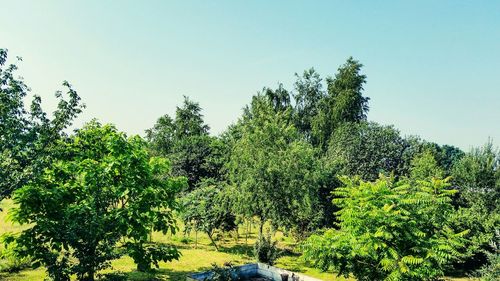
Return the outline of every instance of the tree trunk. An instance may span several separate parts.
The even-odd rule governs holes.
[[[263,234],[263,230],[264,222],[261,218],[259,228],[259,238],[261,238]]]
[[[195,249],[197,249],[198,236],[198,232],[196,229],[195,231]]]
[[[212,237],[212,233],[211,232],[207,232],[207,234],[209,237],[209,238],[214,246],[215,246],[216,250],[219,251],[218,245],[216,244]]]
[[[247,220],[246,223],[246,228],[245,241],[245,245],[248,246],[248,239],[250,228],[250,221]]]

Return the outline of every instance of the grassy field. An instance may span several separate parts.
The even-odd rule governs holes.
[[[127,274],[129,280],[184,280],[189,273],[207,270],[214,263],[221,265],[226,262],[230,262],[236,265],[254,261],[252,254],[252,244],[256,241],[255,227],[247,242],[241,231],[238,240],[233,237],[222,237],[218,243],[220,247],[219,252],[211,245],[208,236],[198,233],[196,246],[195,242],[195,234],[191,233],[187,238],[180,232],[175,235],[163,235],[157,232],[153,236],[153,240],[158,242],[176,244],[182,253],[180,260],[167,263],[160,263],[160,268],[149,274],[142,273],[135,271],[135,266],[131,258],[125,256],[112,262],[112,268],[102,273],[118,272]],[[293,253],[294,241],[278,232],[276,236],[281,248],[285,249],[286,254],[278,260],[276,266],[305,274],[325,281],[342,280],[353,280],[335,276],[333,272],[322,272],[307,265],[301,260],[299,255]],[[0,280],[12,281],[29,280],[42,280],[46,277],[44,268],[22,270],[17,273],[0,273]],[[0,202],[0,206],[3,210],[0,214],[0,235],[6,232],[19,232],[22,228],[7,221],[7,210],[13,207],[11,201],[5,200]],[[464,278],[449,278],[454,281],[465,280],[471,280]]]

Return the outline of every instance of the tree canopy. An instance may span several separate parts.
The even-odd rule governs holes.
[[[64,81],[63,85],[67,90],[66,95],[59,91],[54,94],[59,101],[55,112],[50,117],[42,108],[42,102],[40,96],[35,95],[28,110],[24,100],[28,97],[30,89],[21,78],[16,77],[17,64],[7,64],[7,49],[0,49],[0,200],[11,195],[13,191],[30,182],[33,178],[37,177],[50,162],[54,145],[61,137],[65,136],[64,130],[70,126],[75,118],[82,110],[84,106],[81,102],[78,95],[68,82]]]
[[[162,260],[167,261],[178,258],[179,254],[175,247],[149,244],[147,238],[150,231],[175,232],[175,219],[172,212],[176,207],[175,196],[185,186],[185,179],[168,177],[169,165],[165,159],[157,158],[150,158],[145,148],[145,142],[138,137],[126,138],[125,134],[119,132],[111,125],[101,125],[94,120],[69,138],[59,140],[54,148],[56,156],[50,165],[33,181],[14,192],[14,200],[19,206],[12,215],[15,222],[30,225],[15,240],[20,255],[33,257],[35,264],[42,264],[46,266],[49,276],[57,280],[69,280],[72,273],[76,274],[79,280],[93,280],[97,271],[109,266],[109,261],[118,257],[115,248],[122,237],[128,239],[124,246],[138,265],[139,270],[145,270]]]

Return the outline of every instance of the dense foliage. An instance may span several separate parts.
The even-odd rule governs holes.
[[[237,212],[248,217],[256,217],[260,219],[260,234],[262,234],[262,226],[265,221],[270,220],[276,225],[287,228],[297,226],[302,229],[306,229],[314,224],[318,214],[314,206],[318,200],[315,182],[315,172],[316,162],[314,156],[314,151],[310,144],[301,139],[297,131],[290,122],[288,110],[275,112],[264,96],[259,95],[254,98],[250,107],[247,112],[247,117],[241,123],[241,136],[234,145],[229,163],[231,182],[238,187],[238,195],[235,203]]]
[[[67,280],[75,273],[79,280],[93,280],[96,272],[109,266],[109,261],[118,257],[116,247],[122,238],[127,238],[127,242],[123,245],[137,264],[140,270],[148,269],[152,263],[156,264],[160,260],[167,261],[178,258],[179,254],[174,247],[148,245],[148,235],[151,230],[166,232],[175,232],[175,220],[172,214],[175,204],[175,195],[183,188],[185,181],[181,178],[171,178],[167,176],[169,167],[165,159],[157,158],[150,158],[145,149],[145,143],[138,137],[127,138],[112,126],[91,122],[68,139],[58,141],[55,152],[57,156],[38,178],[14,192],[13,199],[19,206],[12,215],[15,222],[32,226],[13,239],[19,246],[17,250],[20,255],[33,257],[34,262],[45,265],[50,276],[56,280]]]
[[[0,48],[0,200],[11,195],[12,191],[26,184],[39,175],[51,160],[53,147],[56,141],[65,135],[63,131],[71,125],[73,120],[81,111],[83,107],[75,90],[66,81],[62,84],[67,90],[67,99],[64,98],[62,92],[56,92],[56,96],[59,100],[57,108],[52,119],[42,109],[40,96],[34,96],[28,111],[24,102],[30,90],[21,78],[16,77],[17,66],[13,64],[7,65],[7,50]]]
[[[185,225],[185,232],[192,230],[205,232],[208,236],[214,246],[218,251],[218,247],[214,239],[214,232],[218,230],[223,231],[229,231],[233,230],[237,227],[234,214],[231,211],[231,202],[228,187],[223,185],[223,183],[217,183],[211,180],[205,180],[200,187],[186,195],[183,199],[183,207],[181,215]]]
[[[276,88],[265,87],[244,107],[241,117],[218,136],[211,135],[200,105],[186,97],[173,115],[164,114],[146,132],[146,142],[137,136],[128,138],[111,125],[103,126],[94,121],[73,133],[67,130],[83,108],[78,95],[66,81],[67,94],[56,93],[59,102],[52,118],[42,110],[40,97],[34,96],[29,110],[24,103],[30,91],[21,78],[15,78],[17,65],[7,64],[7,52],[0,48],[0,200],[12,196],[19,206],[13,215],[13,219],[30,227],[18,236],[5,239],[12,244],[3,250],[0,265],[8,264],[11,269],[21,268],[32,261],[45,265],[51,277],[64,281],[73,276],[90,280],[114,258],[126,253],[133,258],[139,270],[146,271],[159,262],[179,258],[175,247],[150,241],[152,231],[175,231],[174,209],[185,225],[185,231],[205,232],[217,249],[217,234],[232,231],[238,236],[238,224],[245,223],[246,232],[256,220],[260,236],[254,248],[257,260],[273,263],[279,250],[271,235],[278,230],[304,244],[304,256],[323,269],[333,267],[342,275],[350,274],[361,280],[426,280],[441,277],[447,270],[475,272],[479,269],[482,276],[494,279],[498,271],[498,235],[500,220],[500,151],[490,143],[467,152],[450,145],[441,145],[423,140],[416,136],[403,136],[397,128],[368,120],[369,98],[363,93],[367,78],[360,63],[351,57],[331,76],[323,78],[312,68],[298,74],[292,90],[279,83]],[[263,234],[266,222],[271,230]]]
[[[253,250],[255,258],[257,261],[271,265],[278,259],[281,253],[280,249],[278,247],[278,241],[273,241],[271,235],[269,234],[267,235],[263,235],[258,238],[254,246]]]
[[[429,280],[443,275],[447,265],[461,256],[460,252],[466,243],[464,237],[468,231],[455,232],[452,227],[453,206],[451,196],[457,191],[448,188],[447,180],[432,179],[413,182],[402,181],[396,182],[390,178],[383,177],[374,182],[366,182],[355,179],[343,178],[344,187],[338,188],[335,192],[338,197],[334,202],[341,208],[338,212],[339,220],[339,229],[331,229],[320,235],[313,235],[304,244],[304,256],[325,270],[332,267],[344,276],[354,275],[357,280]]]
[[[151,151],[155,154],[171,159],[173,175],[187,177],[189,185],[189,191],[193,190],[204,178],[212,178],[216,179],[220,177],[219,172],[221,168],[221,164],[218,160],[219,150],[219,143],[217,139],[210,137],[208,133],[209,127],[204,123],[199,104],[191,101],[186,96],[182,107],[177,107],[175,120],[167,115],[160,117],[153,128],[146,130],[146,137],[150,144]]]

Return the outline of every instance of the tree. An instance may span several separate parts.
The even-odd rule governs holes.
[[[231,213],[232,207],[231,197],[228,192],[228,188],[222,183],[216,183],[215,181],[207,179],[202,182],[198,188],[186,195],[183,199],[182,217],[186,227],[186,231],[193,229],[196,231],[202,231],[206,233],[217,250],[220,250],[213,237],[216,230],[229,231],[236,229],[235,216]]]
[[[369,98],[363,96],[363,87],[366,82],[366,76],[360,73],[362,66],[359,62],[350,57],[345,64],[340,67],[334,78],[329,77],[326,81],[328,94],[320,100],[319,111],[313,121],[313,134],[322,148],[326,148],[329,142],[330,137],[337,127],[343,123],[350,122],[354,123],[366,120],[366,115],[368,111],[368,104]]]
[[[490,213],[496,210],[499,212],[500,200],[500,152],[494,148],[491,142],[480,148],[476,148],[459,160],[456,164],[452,172],[454,182],[458,187],[461,192],[462,204],[466,206],[471,206],[471,204],[482,204],[486,209]]]
[[[443,276],[444,271],[449,263],[460,258],[460,252],[465,245],[467,230],[456,232],[452,230],[451,221],[454,209],[451,203],[451,196],[457,191],[449,189],[448,179],[434,179],[414,182],[404,181],[395,182],[392,178],[382,177],[374,182],[364,182],[358,178],[350,179],[345,177],[341,179],[345,186],[337,189],[335,193],[339,197],[333,201],[341,208],[338,212],[340,222],[339,229],[330,229],[321,234],[312,235],[303,245],[304,257],[319,267],[325,270],[333,267],[341,275],[348,276],[352,274],[358,280],[431,280]]]
[[[317,72],[313,68],[304,71],[302,76],[299,76],[296,72],[295,92],[293,96],[295,101],[295,125],[299,131],[305,135],[307,139],[314,143],[312,139],[312,131],[313,121],[318,112],[319,108],[318,108],[320,100],[324,97],[325,94],[322,89],[322,80]]]
[[[430,151],[424,151],[422,154],[418,155],[413,159],[411,163],[410,174],[410,178],[413,180],[429,180],[433,178],[442,178],[444,175],[444,171],[439,167],[437,162],[433,155]]]
[[[63,86],[67,88],[67,99],[64,98],[62,92],[55,92],[59,102],[52,119],[41,109],[41,97],[34,95],[29,111],[25,109],[24,101],[30,90],[23,80],[15,77],[16,65],[12,64],[6,66],[7,56],[7,50],[0,48],[0,200],[11,195],[13,191],[26,184],[38,176],[51,161],[52,148],[57,140],[64,136],[64,130],[70,126],[72,122],[85,106],[80,103],[80,98],[68,82],[64,81]]]
[[[153,128],[146,130],[146,136],[153,154],[169,158],[172,162],[172,173],[176,176],[185,176],[188,180],[188,191],[192,190],[205,178],[221,178],[220,171],[222,168],[220,161],[216,158],[223,157],[219,154],[222,150],[216,138],[209,136],[209,126],[204,123],[200,105],[184,96],[184,101],[182,107],[177,107],[175,119],[165,115],[159,118]]]
[[[208,135],[209,126],[204,123],[203,116],[201,113],[201,108],[199,104],[188,99],[188,97],[184,96],[184,102],[182,107],[177,107],[175,121],[176,135],[178,139],[193,136]]]
[[[426,141],[422,141],[419,145],[420,153],[427,151],[431,153],[440,167],[447,176],[451,174],[453,166],[463,157],[465,153],[463,151],[456,147],[448,145],[439,145],[435,143]]]
[[[318,217],[317,203],[316,164],[313,148],[308,143],[301,139],[299,134],[291,122],[289,111],[275,112],[270,102],[262,94],[254,97],[251,105],[241,121],[241,136],[234,145],[228,165],[231,184],[238,188],[238,194],[235,204],[239,214],[245,217],[258,217],[261,223],[260,228],[260,235],[265,221],[271,220],[275,225],[290,228],[295,225],[302,226],[307,229],[306,224],[310,226],[316,222]]]
[[[290,93],[285,89],[281,83],[280,84],[279,82],[277,90],[273,90],[270,88],[264,88],[263,93],[265,95],[275,111],[277,112],[281,111],[290,110],[291,108],[291,104]]]
[[[111,125],[102,125],[93,121],[67,139],[57,141],[54,161],[35,179],[14,192],[13,199],[19,207],[12,212],[13,220],[29,227],[18,236],[14,237],[19,255],[32,257],[36,265],[41,264],[45,265],[50,277],[56,280],[69,280],[71,274],[76,274],[78,280],[94,280],[96,272],[109,266],[109,261],[118,257],[116,247],[120,239],[126,239],[125,249],[138,265],[139,270],[148,270],[153,262],[156,266],[160,260],[167,261],[178,258],[179,254],[174,246],[148,244],[148,235],[151,230],[166,232],[176,232],[175,221],[172,212],[176,207],[175,196],[186,184],[185,179],[168,177],[169,167],[165,159],[159,158],[150,158],[145,149],[145,142],[137,136],[128,138]]]
[[[198,184],[205,178],[219,178],[218,167],[210,166],[214,162],[216,155],[213,155],[212,150],[213,149],[212,145],[215,141],[213,137],[202,135],[192,136],[176,140],[172,153],[164,157],[167,157],[172,160],[172,167],[173,175],[178,176],[185,176],[188,180],[188,187],[187,191],[191,191],[195,189]],[[209,164],[209,158],[211,162]]]
[[[155,155],[164,156],[169,155],[173,150],[175,143],[175,139],[176,131],[174,121],[169,115],[164,115],[159,118],[152,128],[146,130],[146,139],[148,140],[151,152]]]
[[[467,250],[467,254],[468,258],[456,265],[466,269],[477,269],[487,261],[487,257],[491,255],[492,249],[489,244],[491,240],[495,238],[495,231],[498,231],[498,226],[500,222],[500,152],[496,149],[494,149],[491,143],[488,143],[480,148],[474,148],[454,164],[452,171],[453,184],[460,191],[455,201],[457,208],[457,215],[455,221],[456,228],[463,227],[468,227],[471,231],[471,242]]]
[[[377,179],[380,173],[400,175],[400,167],[402,163],[402,155],[405,148],[405,143],[398,130],[391,126],[385,126],[372,122],[362,122],[360,123],[345,123],[336,130],[331,139],[325,157],[328,162],[337,169],[339,175],[358,176],[365,180],[373,180]]]

